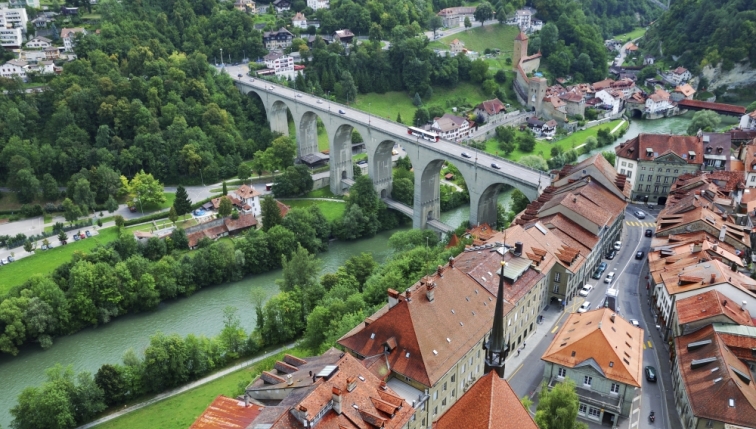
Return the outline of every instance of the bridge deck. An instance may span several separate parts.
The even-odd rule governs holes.
[[[414,212],[412,208],[392,199],[388,198],[381,198],[388,207],[396,210],[412,218]]]
[[[427,221],[427,225],[432,228],[443,233],[449,234],[450,233],[454,231],[454,228],[444,223],[439,220],[433,219]]]
[[[692,110],[711,110],[723,114],[737,116],[742,116],[745,112],[745,107],[741,106],[719,103],[694,100],[682,100],[678,102],[678,106],[688,108]]]

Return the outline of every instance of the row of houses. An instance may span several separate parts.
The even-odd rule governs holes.
[[[290,31],[283,27],[278,30],[272,31],[267,31],[263,33],[263,43],[267,50],[282,49],[290,47],[295,36]],[[355,36],[349,29],[336,30],[333,35],[321,38],[327,43],[337,42],[341,43],[345,48],[352,43]],[[297,22],[300,26],[303,23],[309,26],[311,21],[307,21],[302,14],[301,20]],[[314,42],[314,37],[312,39]]]
[[[756,386],[752,381],[756,364],[756,328],[747,306],[756,299],[756,283],[746,270],[746,263],[752,260],[756,235],[752,234],[754,214],[746,209],[755,199],[746,185],[741,171],[697,171],[681,175],[671,188],[666,205],[657,218],[657,225],[648,256],[648,287],[659,333],[669,342],[675,405],[684,428],[756,427]]]

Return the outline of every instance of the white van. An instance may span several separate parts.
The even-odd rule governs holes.
[[[577,311],[578,313],[582,313],[587,312],[590,308],[591,303],[589,301],[585,301],[578,309]]]
[[[615,272],[609,272],[605,278],[604,281],[604,283],[610,284],[613,280],[615,275]]]

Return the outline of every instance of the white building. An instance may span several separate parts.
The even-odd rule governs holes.
[[[0,27],[0,45],[4,47],[11,48],[20,47],[23,42],[22,28],[10,28]]]
[[[446,113],[441,117],[435,118],[431,128],[431,130],[439,134],[439,137],[450,140],[455,140],[467,137],[471,130],[469,122],[467,119]]]
[[[52,46],[52,41],[45,37],[38,36],[32,39],[26,43],[26,48],[44,49]]]
[[[307,7],[311,8],[313,11],[317,11],[319,9],[329,9],[330,5],[329,0],[307,0]]]
[[[257,191],[254,187],[245,184],[239,187],[235,192],[235,197],[239,200],[242,207],[242,211],[246,213],[252,213],[255,217],[260,216],[261,212],[260,197],[262,194]]]
[[[519,26],[523,30],[527,30],[531,25],[531,20],[533,13],[528,9],[520,9],[515,12],[514,23]]]
[[[739,127],[742,129],[756,129],[756,111],[754,111],[749,113],[742,116],[740,120]]]
[[[450,44],[450,52],[455,55],[464,51],[465,44],[461,41],[458,39],[454,39]]]
[[[679,67],[671,71],[670,75],[670,79],[677,85],[679,85],[691,79],[692,75],[685,67]]]
[[[303,29],[307,29],[308,25],[306,17],[301,12],[297,12],[293,18],[292,16],[292,25],[293,27]]]
[[[267,68],[273,70],[276,76],[295,78],[295,70],[293,57],[289,55],[285,55],[280,51],[272,51],[263,58]]]
[[[87,33],[85,29],[79,27],[75,28],[63,28],[61,31],[61,39],[63,40],[66,53],[67,52],[72,52],[75,45],[75,37],[77,33],[81,33],[82,35],[86,35]]]
[[[24,8],[28,6],[36,9],[40,9],[41,8],[39,0],[10,0],[8,4],[12,7]]]
[[[2,8],[0,11],[0,27],[16,27],[21,28],[25,31],[28,20],[26,9],[22,8]]]
[[[0,77],[5,78],[17,78],[26,79],[26,68],[27,64],[25,61],[17,60],[12,60],[0,66]]]
[[[647,98],[645,105],[646,111],[650,113],[657,113],[662,112],[674,107],[670,102],[670,95],[668,92],[661,89],[657,89],[656,91]]]
[[[604,105],[612,107],[611,114],[617,114],[620,110],[623,98],[622,93],[614,90],[608,89],[602,89],[595,94],[595,98],[601,99]]]

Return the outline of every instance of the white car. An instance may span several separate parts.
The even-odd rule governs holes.
[[[629,321],[633,326],[638,327],[639,327],[639,323],[638,320],[634,319],[630,319]]]
[[[616,272],[612,272],[608,273],[604,280],[604,283],[610,284],[614,279],[615,273]]]
[[[613,246],[614,250],[615,250],[619,251],[621,247],[621,241],[616,241]]]
[[[587,312],[590,308],[591,303],[589,301],[585,301],[578,309],[577,311],[578,313],[582,313]]]
[[[579,295],[582,296],[586,296],[592,291],[593,287],[592,285],[587,284],[583,286],[584,287],[580,290]]]

